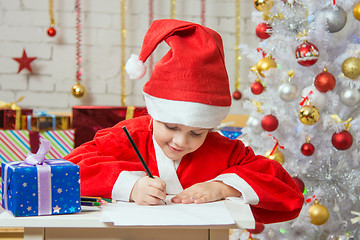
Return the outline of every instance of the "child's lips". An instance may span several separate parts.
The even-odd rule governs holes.
[[[181,152],[184,150],[176,148],[171,146],[172,145],[168,145],[170,149],[171,150],[175,152]]]

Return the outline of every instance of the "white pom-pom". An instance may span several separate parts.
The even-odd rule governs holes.
[[[141,79],[146,73],[146,67],[144,63],[140,59],[139,61],[139,56],[135,54],[131,54],[131,55],[127,62],[126,61],[125,69],[126,71],[129,75],[130,79]]]

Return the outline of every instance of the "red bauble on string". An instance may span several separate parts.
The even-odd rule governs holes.
[[[303,155],[307,156],[311,156],[314,152],[315,150],[315,146],[314,148],[313,144],[309,143],[304,143],[301,147],[301,151]]]
[[[262,232],[263,232],[263,231],[265,227],[265,225],[264,224],[259,222],[255,222],[255,228],[253,229],[247,229],[248,232],[252,234],[258,234]]]
[[[265,39],[269,38],[272,34],[272,28],[267,22],[263,22],[261,23],[256,26],[256,31],[255,29],[256,34],[259,38],[264,40]]]
[[[47,30],[47,32],[48,36],[52,37],[56,35],[56,31],[54,27],[49,27]]]
[[[254,95],[258,95],[262,93],[264,89],[263,84],[261,82],[257,81],[251,84],[251,91]]]
[[[240,100],[242,96],[241,92],[239,90],[235,90],[232,95],[233,99],[238,100]]]
[[[331,140],[334,147],[339,150],[346,150],[350,148],[353,142],[353,138],[351,134],[348,131],[344,130],[343,131],[336,133],[333,134]]]
[[[318,74],[315,79],[314,84],[316,88],[319,92],[326,92],[330,90],[333,90],[336,84],[336,80],[334,76],[331,73],[327,72],[326,67],[323,72]]]
[[[317,47],[313,44],[309,42],[305,41],[303,43],[297,47],[295,53],[296,59],[299,64],[303,66],[310,66],[316,63],[319,57],[319,51]]]
[[[261,121],[261,125],[264,130],[270,132],[271,132],[277,129],[278,125],[278,121],[276,117],[274,115],[270,114],[265,116],[264,116]]]
[[[295,176],[291,178],[293,179],[293,180],[301,192],[303,193],[305,189],[305,185],[303,181],[297,176]]]

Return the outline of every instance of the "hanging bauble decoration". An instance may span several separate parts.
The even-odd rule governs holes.
[[[263,129],[261,125],[261,121],[258,119],[254,117],[250,116],[246,123],[246,125],[251,131],[252,132],[255,134],[259,134],[264,131],[263,130]]]
[[[262,232],[263,232],[263,231],[265,227],[265,225],[264,224],[259,222],[255,222],[255,228],[253,229],[247,229],[248,232],[252,234],[258,234]]]
[[[73,85],[71,91],[73,96],[79,98],[85,95],[86,91],[85,86],[81,84],[82,74],[82,70],[81,65],[82,61],[81,46],[81,31],[82,27],[81,22],[81,2],[80,0],[76,0],[75,6],[76,10],[76,81],[77,83]]]
[[[305,189],[305,185],[303,181],[297,176],[295,176],[291,178],[293,179],[293,180],[301,192],[303,193]]]
[[[356,19],[360,21],[360,2],[356,4],[353,9],[353,14]]]
[[[251,91],[254,95],[258,95],[260,94],[264,91],[264,87],[263,84],[262,84],[260,79],[256,79],[254,83],[252,83],[250,89],[251,87]]]
[[[260,76],[265,77],[264,73],[263,72],[271,68],[276,68],[277,66],[277,65],[275,61],[270,54],[268,57],[264,57],[255,65],[251,68],[251,70],[259,74]]]
[[[310,85],[310,86],[304,88],[301,93],[301,97],[304,99],[308,99],[312,104],[313,105],[317,107],[317,109],[322,110],[325,106],[327,103],[327,99],[326,94],[319,92],[314,85]]]
[[[336,80],[334,76],[330,73],[326,71],[328,70],[325,68],[324,67],[323,72],[319,73],[315,78],[314,85],[319,92],[326,92],[330,90],[333,90],[336,84]]]
[[[298,88],[295,84],[291,83],[291,79],[294,77],[294,71],[292,70],[291,69],[288,73],[289,78],[288,81],[284,81],[278,88],[278,93],[280,97],[283,101],[290,102],[296,99],[299,93]]]
[[[301,108],[298,115],[300,121],[304,124],[310,126],[308,125],[313,125],[318,121],[320,117],[319,110],[314,106],[309,103]]]
[[[351,107],[356,105],[359,103],[360,99],[360,92],[357,90],[359,89],[351,88],[344,88],[340,94],[340,99],[342,103],[346,105]]]
[[[351,134],[348,131],[344,130],[343,131],[334,133],[331,140],[334,147],[339,150],[346,150],[350,148],[353,142],[353,138]]]
[[[72,87],[72,91],[71,91],[73,96],[79,98],[83,96],[84,94],[85,96],[86,91],[85,87],[79,82],[75,84]]]
[[[271,132],[277,129],[279,122],[278,124],[278,120],[274,115],[270,114],[265,116],[264,116],[261,121],[261,125],[264,130],[270,132]]]
[[[264,156],[272,160],[274,160],[280,163],[280,164],[284,164],[285,160],[284,155],[277,147],[275,150],[270,150],[267,152],[266,152]]]
[[[235,90],[232,95],[233,99],[238,100],[240,100],[242,96],[241,92],[239,90]]]
[[[269,23],[265,22],[261,22],[263,23],[259,23],[256,27],[256,31],[255,29],[256,34],[260,39],[264,40],[268,38],[272,35],[272,28]]]
[[[301,150],[302,154],[306,156],[310,156],[314,153],[315,149],[315,146],[314,148],[313,144],[310,143],[310,139],[307,139],[305,143],[303,145],[302,143]]]
[[[47,30],[47,32],[48,36],[52,37],[56,35],[55,25],[54,14],[54,10],[53,12],[54,7],[53,0],[49,0],[49,12],[50,22],[50,26]]]
[[[313,44],[309,42],[305,41],[297,47],[295,51],[295,53],[296,59],[299,64],[303,66],[310,66],[316,63],[319,57],[319,51],[317,47]]]
[[[326,19],[327,25],[327,30],[331,33],[337,32],[341,30],[345,26],[347,19],[347,15],[345,11],[342,7],[335,5],[331,6],[330,4],[330,6],[323,8],[320,12],[321,15]]]
[[[315,200],[314,204],[309,208],[309,212],[311,220],[311,223],[315,225],[321,225],[327,222],[327,221],[329,217],[329,213],[328,209],[324,206],[320,204],[318,200]]]
[[[360,74],[360,59],[359,59],[355,57],[349,57],[343,62],[342,67],[342,71],[346,77],[350,78],[351,79],[357,79]]]
[[[261,12],[264,12],[265,14],[269,14],[270,10],[273,6],[274,3],[273,0],[254,0],[254,6],[256,9],[257,10]]]

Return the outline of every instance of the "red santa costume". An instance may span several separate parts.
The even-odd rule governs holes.
[[[297,217],[303,205],[303,196],[292,179],[279,163],[261,156],[256,156],[250,147],[245,147],[241,140],[230,140],[214,132],[209,132],[203,144],[196,151],[186,154],[183,158],[176,161],[168,158],[162,151],[153,136],[153,120],[169,123],[176,123],[193,127],[214,128],[227,116],[231,103],[231,97],[225,64],[221,37],[213,30],[197,24],[176,20],[157,20],[151,26],[145,37],[140,56],[133,55],[127,65],[127,70],[132,78],[140,78],[146,73],[143,64],[161,41],[165,41],[172,49],[156,64],[150,79],[143,88],[145,100],[149,115],[121,122],[113,127],[99,131],[93,140],[78,147],[64,158],[80,165],[81,195],[93,195],[128,201],[132,189],[137,180],[146,174],[136,154],[121,127],[125,125],[154,176],[159,176],[166,184],[166,194],[177,194],[196,183],[208,181],[221,181],[241,192],[243,200],[250,205],[256,221],[264,223],[271,223],[290,220]]]

